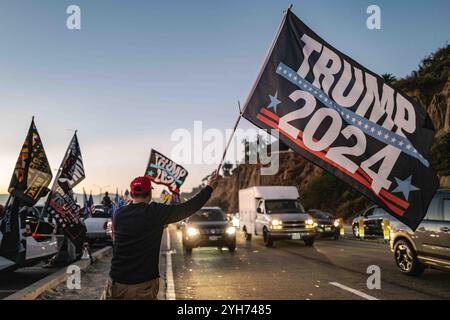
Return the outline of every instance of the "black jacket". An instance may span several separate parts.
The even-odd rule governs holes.
[[[208,186],[203,189],[195,196],[186,202],[175,205],[166,205],[153,202],[149,204],[131,204],[118,210],[115,215],[113,224],[114,230],[113,257],[111,263],[110,277],[116,282],[124,284],[135,284],[151,280],[159,277],[159,258],[161,241],[164,225],[176,222],[184,219],[190,216],[200,209],[207,202],[210,197],[212,192],[212,188]]]

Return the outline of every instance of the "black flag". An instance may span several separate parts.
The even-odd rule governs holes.
[[[181,186],[184,182],[188,174],[187,170],[174,162],[167,157],[155,150],[151,150],[149,162],[146,170],[145,175],[150,177],[154,183],[166,185],[169,188],[171,192],[179,194]]]
[[[81,244],[84,240],[86,230],[80,221],[82,214],[80,208],[77,204],[74,198],[73,188],[85,178],[84,167],[76,132],[71,141],[61,165],[59,173],[55,181],[48,199],[48,210],[57,223],[71,239],[74,243]]]
[[[9,187],[9,192],[16,197],[24,201],[25,204],[32,207],[38,200],[48,192],[47,188],[51,181],[52,177],[52,172],[40,137],[34,122],[34,120],[32,120],[28,133],[19,155]]]
[[[429,162],[428,152],[434,138],[434,128],[429,117],[423,108],[411,99],[385,83],[382,78],[364,67],[331,46],[310,29],[288,9],[244,108],[244,117],[262,129],[277,129],[281,141],[310,161],[318,165],[343,180],[411,228],[416,229],[426,213],[428,206],[438,187],[438,180]]]
[[[49,193],[47,188],[51,181],[52,177],[52,172],[39,134],[35,125],[34,120],[32,120],[29,130],[18,157],[9,187],[10,197],[5,208],[5,214],[3,218],[0,222],[1,243],[0,248],[0,255],[17,261],[17,254],[21,252],[25,252],[24,244],[21,243],[23,239],[20,229],[25,228],[25,214],[18,214],[22,207],[26,206],[31,207],[42,197]]]

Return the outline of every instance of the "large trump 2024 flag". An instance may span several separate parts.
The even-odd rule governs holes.
[[[282,141],[305,158],[328,171],[360,192],[411,228],[416,229],[426,213],[427,208],[438,187],[438,180],[430,164],[428,152],[434,138],[434,128],[429,117],[422,107],[384,82],[382,78],[332,47],[309,28],[288,9],[244,108],[244,117],[261,128],[277,130]],[[397,60],[401,57],[385,57]]]

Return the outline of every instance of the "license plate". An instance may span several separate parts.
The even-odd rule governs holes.
[[[209,236],[209,240],[214,241],[215,241],[219,239],[219,236]]]
[[[295,233],[297,234],[292,234],[291,237],[292,240],[297,240],[301,239],[301,234],[299,233]]]
[[[325,227],[325,231],[331,231],[331,227]]]

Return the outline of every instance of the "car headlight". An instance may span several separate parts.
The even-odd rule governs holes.
[[[226,233],[229,235],[234,235],[236,232],[236,228],[233,226],[231,226],[226,229]]]
[[[282,225],[282,221],[275,219],[270,221],[270,229],[277,230],[281,230],[283,228]]]
[[[336,228],[340,226],[340,221],[341,220],[337,219],[334,221],[334,225]]]
[[[191,237],[195,236],[199,234],[199,230],[196,228],[192,227],[188,227],[187,232],[188,236],[192,236]]]
[[[305,222],[306,229],[307,228],[313,228],[318,225],[313,221],[315,220],[311,219],[307,219]]]
[[[274,220],[271,221],[271,225],[274,226],[280,226],[282,223],[282,221],[274,219]]]

